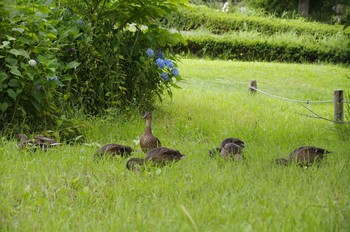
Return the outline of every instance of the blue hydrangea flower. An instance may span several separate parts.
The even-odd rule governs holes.
[[[163,53],[159,50],[156,55],[156,59],[164,59],[164,57]]]
[[[57,75],[52,76],[54,77],[47,77],[47,81],[54,81],[58,80]]]
[[[169,79],[168,74],[165,72],[163,72],[163,74],[162,72],[160,76],[166,81],[170,80]]]
[[[165,67],[165,63],[163,59],[158,58],[156,61],[157,65],[162,69]]]
[[[171,71],[172,75],[175,76],[179,76],[179,72],[177,68],[173,68]]]
[[[168,59],[164,59],[165,65],[171,69],[174,68],[174,65],[172,61]]]
[[[153,57],[154,55],[154,51],[150,48],[148,49],[147,49],[146,53],[148,57]]]

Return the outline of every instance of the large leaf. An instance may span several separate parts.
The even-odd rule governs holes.
[[[21,49],[17,50],[18,49],[12,49],[8,52],[16,56],[21,55],[19,56],[24,56],[24,57],[29,59],[29,55],[28,54],[25,50]]]
[[[1,103],[0,106],[0,110],[3,112],[5,112],[7,109],[9,105],[6,103]]]
[[[4,72],[0,70],[0,84],[5,80],[7,79],[8,75]]]
[[[75,61],[71,62],[67,64],[67,69],[70,69],[75,68],[80,65],[80,63]]]
[[[10,89],[7,90],[8,96],[9,96],[15,100],[16,100],[17,95],[14,90]]]
[[[22,28],[12,28],[13,31],[17,31],[21,33],[25,32],[24,31],[24,29]]]
[[[10,66],[11,68],[10,72],[15,75],[18,76],[22,77],[22,75],[20,71],[18,70],[17,66]]]

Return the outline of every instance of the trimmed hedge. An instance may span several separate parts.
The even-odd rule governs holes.
[[[233,14],[229,14],[215,11],[202,6],[194,6],[189,8],[183,8],[179,11],[173,13],[160,21],[163,26],[170,28],[172,27],[187,31],[203,28],[207,29],[216,34],[221,34],[233,31],[247,31],[254,30],[270,35],[275,33],[294,32],[298,34],[309,34],[317,37],[328,36],[338,33],[344,34],[350,38],[350,27],[343,31],[343,26],[339,25],[330,25],[313,22],[306,22],[301,20],[293,19],[268,18],[262,17]]]
[[[185,44],[178,45],[174,48],[176,52],[189,53],[199,57],[206,57],[226,59],[234,59],[248,61],[267,61],[290,62],[321,62],[344,63],[349,63],[350,59],[350,42],[344,47],[339,47],[335,49],[331,47],[319,46],[317,44],[292,42],[290,41],[276,40],[255,38],[245,38],[242,36],[225,36],[209,35],[203,36],[203,34],[190,33],[185,36],[187,43]]]

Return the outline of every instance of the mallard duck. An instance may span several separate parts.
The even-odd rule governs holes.
[[[287,165],[294,162],[302,166],[309,166],[316,162],[318,162],[322,160],[325,154],[331,153],[331,152],[322,148],[315,147],[311,146],[301,146],[293,151],[286,160],[286,158],[283,158],[277,159],[274,161],[278,164],[283,165]]]
[[[28,137],[24,134],[21,133],[16,135],[18,142],[17,146],[22,149],[25,148],[31,148],[38,149],[36,148],[46,149],[59,145],[61,145],[61,143],[56,142],[54,139],[50,138],[40,135],[35,136],[33,139],[28,139]]]
[[[150,152],[148,152],[145,158],[133,158],[127,161],[126,166],[129,170],[139,170],[139,167],[146,163],[150,163],[155,166],[162,166],[167,165],[167,164],[176,162],[185,157],[185,155],[181,154],[178,150],[174,150],[169,148],[163,147],[153,148]]]
[[[237,138],[229,137],[231,138],[227,138],[222,141],[219,148],[215,148],[211,150],[208,151],[210,157],[214,157],[219,153],[221,154],[222,149],[224,148],[226,144],[236,144],[234,145],[228,145],[224,152],[223,152],[224,154],[228,152],[230,150],[234,150],[236,154],[241,153],[244,147],[245,147],[245,143],[241,140]]]
[[[108,144],[103,146],[93,155],[97,158],[98,157],[102,157],[108,155],[112,157],[119,156],[123,157],[127,157],[131,155],[131,152],[133,152],[133,150],[130,146],[126,146],[118,144]]]
[[[151,127],[152,119],[152,113],[147,111],[143,117],[146,121],[146,127],[143,135],[141,136],[140,141],[140,145],[144,153],[147,153],[154,148],[161,147],[161,143],[158,138],[153,135]]]
[[[225,159],[230,159],[236,161],[243,160],[244,158],[244,157],[241,153],[243,148],[235,143],[226,143],[223,147],[220,152],[220,155]]]

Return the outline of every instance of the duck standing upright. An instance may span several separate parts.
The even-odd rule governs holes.
[[[301,146],[293,151],[289,156],[288,158],[280,158],[275,160],[276,163],[282,165],[289,165],[290,163],[294,163],[298,164],[302,166],[309,166],[315,163],[320,161],[324,158],[325,154],[327,154],[331,153],[331,152],[325,149],[317,147],[311,146]]]
[[[152,122],[152,113],[147,111],[143,117],[146,121],[146,127],[144,133],[141,137],[140,140],[140,144],[141,148],[144,153],[147,153],[153,149],[162,146],[161,143],[157,137],[153,135],[151,126]]]

